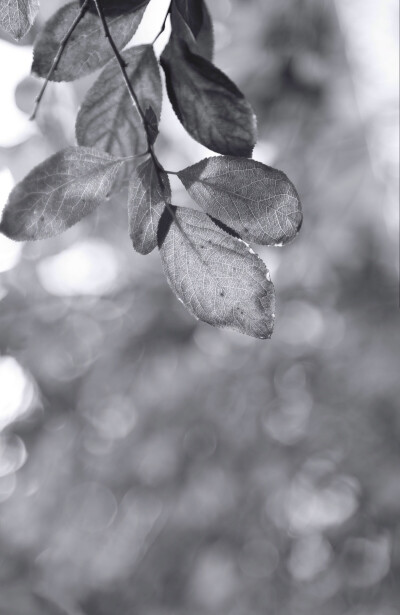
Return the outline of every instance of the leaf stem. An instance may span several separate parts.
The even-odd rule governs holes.
[[[150,153],[149,150],[145,150],[147,151],[141,153],[129,156],[127,156],[120,158],[120,160],[125,161],[127,161],[142,157],[146,156]]]
[[[168,17],[171,12],[172,0],[171,1],[169,4],[167,12],[164,19],[163,23],[159,32],[155,38],[154,39],[152,45],[154,45],[158,39],[165,30]]]
[[[109,42],[119,66],[129,94],[135,108],[138,112],[147,136],[148,146],[148,152],[152,159],[156,169],[158,182],[162,192],[164,195],[164,186],[161,173],[165,172],[155,153],[151,140],[149,129],[145,115],[141,108],[140,103],[129,79],[126,69],[126,63],[120,53],[113,39],[109,29],[101,2],[101,0],[93,0],[98,14],[102,23],[104,33]],[[199,253],[181,226],[170,203],[166,202],[165,204],[168,211],[182,234],[188,239],[190,244],[197,253]]]
[[[138,112],[147,136],[149,153],[151,156],[158,172],[163,171],[163,168],[155,153],[149,137],[148,126],[145,115],[141,107],[137,96],[130,82],[126,69],[127,65],[123,58],[114,41],[110,32],[100,0],[94,0],[95,7],[102,23],[104,33],[109,42],[119,66],[128,91],[133,104],[135,108]],[[162,182],[160,180],[161,185],[162,187]]]
[[[61,41],[57,53],[54,58],[51,66],[40,91],[35,100],[34,108],[29,119],[34,120],[37,114],[38,109],[48,84],[61,59],[62,55],[69,40],[74,31],[86,12],[90,0],[85,0],[82,5],[79,12]]]

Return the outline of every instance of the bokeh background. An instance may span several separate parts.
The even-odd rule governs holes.
[[[126,195],[120,194],[68,232],[49,241],[20,245],[0,236],[0,611],[3,615],[394,615],[400,614],[400,400],[398,242],[398,3],[394,0],[220,0],[208,3],[215,19],[216,61],[244,91],[258,114],[260,138],[254,157],[285,171],[296,185],[303,201],[304,223],[299,237],[288,247],[258,249],[270,269],[277,293],[277,321],[273,338],[265,343],[196,322],[173,296],[162,273],[157,252],[145,258],[133,252],[127,230]],[[40,83],[29,74],[35,31],[64,2],[41,0],[40,23],[20,46],[0,38],[0,192],[3,205],[11,188],[37,163],[74,140],[74,117],[93,77],[49,87],[35,125],[27,121]],[[168,169],[178,170],[208,154],[184,133],[165,99],[158,153]],[[134,42],[150,42],[162,21],[167,1],[153,0]],[[174,203],[188,204],[188,197],[176,181]],[[167,35],[156,43],[160,52]]]

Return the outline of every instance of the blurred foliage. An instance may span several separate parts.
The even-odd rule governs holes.
[[[168,289],[156,254],[144,258],[133,252],[127,232],[126,195],[122,195],[57,239],[22,246],[0,240],[0,532],[0,614],[9,615],[65,613],[80,615],[396,615],[400,601],[400,509],[399,316],[397,290],[393,160],[375,137],[391,117],[387,107],[360,115],[358,81],[360,67],[351,63],[352,22],[330,2],[318,0],[226,0],[210,4],[216,21],[217,62],[240,86],[254,105],[259,119],[260,142],[254,156],[285,171],[297,186],[303,202],[305,220],[301,234],[285,251],[269,247],[261,252],[271,270],[278,297],[276,330],[268,343],[217,330],[192,320]],[[92,80],[86,77],[74,86],[54,85],[46,96],[36,131],[0,148],[0,171],[4,193],[36,163],[73,140],[73,120],[83,93]],[[169,169],[198,161],[201,147],[184,135],[166,102],[158,152]],[[39,84],[29,77],[17,86],[16,103],[25,114]],[[42,17],[54,11],[54,2],[42,0]],[[178,205],[188,199],[176,183]]]

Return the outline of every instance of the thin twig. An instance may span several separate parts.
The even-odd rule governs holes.
[[[144,113],[141,107],[137,96],[133,88],[126,70],[127,65],[123,58],[114,41],[110,32],[100,0],[94,0],[95,6],[102,23],[104,33],[109,42],[119,66],[133,104],[140,116],[144,129],[145,129],[149,147],[149,152],[158,171],[163,171],[163,168],[155,154],[154,150],[149,138],[148,129],[148,124]]]
[[[147,136],[148,146],[148,152],[152,159],[156,169],[158,181],[162,194],[164,194],[164,186],[161,173],[165,173],[164,169],[156,155],[150,138],[148,124],[144,113],[141,107],[137,96],[133,88],[126,70],[127,65],[120,53],[113,39],[109,29],[101,2],[101,0],[93,0],[98,14],[102,23],[105,36],[109,42],[119,66],[128,91],[134,107],[138,112]],[[182,234],[188,241],[192,248],[203,262],[203,258],[195,246],[182,227],[176,216],[175,212],[171,204],[166,202],[166,208]]]
[[[105,16],[103,8],[99,0],[94,0],[95,6],[102,23],[104,33],[110,44],[117,60],[132,101],[139,114],[145,127],[146,125],[146,121],[145,116],[140,106],[140,104],[135,92],[130,82],[126,69],[127,65],[120,53],[111,35]]]
[[[171,3],[170,1],[167,12],[164,19],[163,23],[159,32],[153,41],[152,45],[154,45],[158,39],[165,30],[168,17],[171,12],[172,1]]]
[[[54,58],[51,66],[45,80],[39,93],[35,100],[35,106],[29,119],[34,120],[36,116],[40,103],[50,80],[59,63],[66,46],[71,36],[86,12],[90,0],[85,0],[79,12],[67,32],[64,36],[61,41],[56,55]]]
[[[134,107],[138,112],[145,130],[148,142],[148,149],[156,168],[160,186],[163,192],[164,188],[160,173],[164,171],[164,170],[156,155],[149,136],[148,124],[144,113],[141,107],[137,96],[133,88],[126,70],[127,65],[120,53],[111,35],[100,0],[94,0],[95,6],[102,23],[104,33],[109,42],[119,66],[127,88]]]

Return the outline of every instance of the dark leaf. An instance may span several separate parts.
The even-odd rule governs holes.
[[[73,225],[96,208],[107,197],[119,168],[123,161],[116,159],[105,153],[89,148],[71,147],[52,156],[33,169],[11,192],[1,220],[0,231],[14,240],[31,240],[42,239],[59,234]]]
[[[20,40],[29,30],[34,22],[34,21],[39,10],[39,0],[0,0],[0,27],[3,29],[15,39]]]
[[[97,15],[91,12],[87,11],[72,34],[66,46],[59,63],[51,78],[54,81],[70,81],[86,75],[103,66],[114,56],[110,44],[103,31],[101,21]],[[32,71],[42,77],[46,77],[49,71],[62,39],[79,13],[80,7],[78,2],[72,2],[62,7],[45,25],[35,45]],[[130,13],[108,18],[108,23],[111,34],[118,48],[123,48],[131,39],[140,23],[146,6],[144,6],[137,10],[133,8]]]
[[[284,244],[292,240],[299,231],[302,221],[301,205],[295,188],[284,173],[253,160],[224,156],[205,159],[177,174],[192,198],[208,213],[236,231],[246,241],[266,245]]]
[[[146,130],[149,143],[153,145],[157,138],[158,134],[158,119],[152,107],[150,105],[146,110],[145,114]]]
[[[239,156],[250,157],[256,141],[256,122],[254,113],[241,92],[229,78],[206,59],[192,51],[186,41],[173,34],[161,57],[161,63],[165,72],[169,98],[178,117],[189,134],[204,146],[218,153]]]
[[[204,0],[174,0],[171,12],[171,18],[173,33],[184,39],[190,46],[195,44],[193,51],[198,53],[211,61],[213,57],[214,43],[214,37],[212,20]]]
[[[101,5],[106,16],[107,15],[121,15],[143,7],[147,5],[150,0],[101,0]],[[94,0],[91,0],[89,4],[89,11],[97,14],[97,9]],[[80,0],[80,5],[83,5],[84,0]]]
[[[148,148],[146,132],[139,114],[133,105],[120,71],[118,63],[115,59],[107,65],[88,93],[78,115],[76,125],[76,135],[78,144],[97,148],[108,152],[116,157],[124,157],[144,153]],[[159,67],[152,46],[144,45],[132,48],[123,53],[123,57],[127,64],[127,72],[131,83],[139,100],[141,109],[151,108],[155,117],[155,130],[160,120],[162,100],[162,88]],[[118,185],[122,184],[130,170],[130,165],[126,165],[126,169],[122,169],[118,179]]]
[[[130,181],[128,207],[129,212],[130,234],[133,244],[134,249],[142,254],[149,254],[157,245],[157,233],[158,225],[166,203],[170,203],[171,199],[171,192],[167,174],[163,172],[160,174],[162,186],[155,166],[153,160],[150,158],[140,165],[133,173]]]
[[[176,221],[172,220],[170,212],[165,210],[160,225],[164,230],[164,237],[160,239],[160,249],[163,266],[170,286],[191,313],[198,318],[214,326],[232,329],[251,336],[264,339],[271,336],[274,323],[274,290],[266,267],[262,260],[248,249],[245,243],[229,235],[215,225],[209,217],[201,212],[179,207],[175,209]]]

